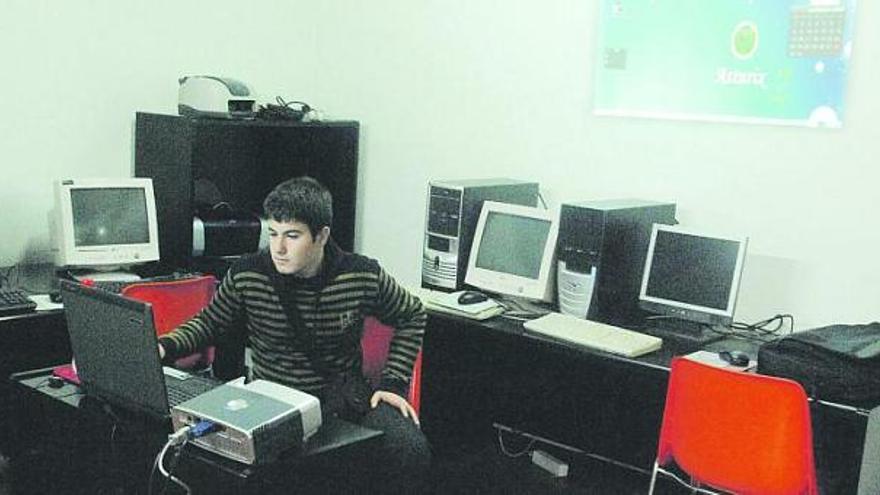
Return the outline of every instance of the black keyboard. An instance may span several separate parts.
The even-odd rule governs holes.
[[[183,379],[178,378],[165,374],[166,389],[169,405],[173,407],[179,404],[196,397],[218,386],[222,383],[214,379],[195,375],[190,375]]]
[[[139,280],[131,281],[94,281],[93,286],[102,290],[115,293],[121,293],[124,288],[130,285],[141,283],[163,282],[181,280],[185,280],[203,275],[198,273],[175,273],[175,274],[147,277]]]
[[[34,311],[37,307],[36,303],[29,298],[25,292],[17,289],[0,289],[0,316],[6,316],[27,313]]]

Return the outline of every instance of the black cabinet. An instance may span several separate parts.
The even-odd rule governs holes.
[[[321,122],[300,122],[195,118],[137,112],[135,136],[135,176],[153,178],[159,222],[160,252],[163,261],[173,266],[192,267],[192,218],[200,208],[219,207],[241,212],[261,214],[263,197],[279,182],[295,176],[310,175],[325,184],[333,195],[334,211],[333,237],[345,250],[354,250],[359,124],[351,121]]]

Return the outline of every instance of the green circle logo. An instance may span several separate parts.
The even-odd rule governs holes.
[[[731,49],[734,56],[740,59],[747,59],[753,56],[757,50],[758,46],[759,37],[757,25],[751,21],[743,21],[734,28],[731,39]]]

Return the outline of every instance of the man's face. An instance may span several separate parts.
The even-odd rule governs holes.
[[[329,236],[329,228],[325,227],[314,237],[307,225],[299,221],[281,222],[269,218],[269,245],[272,260],[277,271],[282,274],[303,277],[311,277],[317,274],[320,269],[323,258],[323,249]]]

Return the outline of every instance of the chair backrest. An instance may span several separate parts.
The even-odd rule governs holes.
[[[124,296],[151,303],[157,334],[162,335],[172,330],[194,316],[212,300],[218,282],[214,276],[202,276],[158,282],[149,282],[135,283],[127,286],[120,292]],[[209,348],[204,351],[176,360],[175,365],[180,368],[200,368],[210,365],[214,359],[214,348]]]
[[[381,377],[381,373],[387,360],[390,343],[394,330],[373,317],[367,317],[364,321],[364,330],[361,340],[361,346],[363,358],[362,369],[364,376],[376,385]],[[421,350],[415,362],[407,400],[418,414],[420,404]]]
[[[121,292],[124,296],[151,303],[157,332],[159,336],[170,331],[194,316],[209,303],[215,292],[217,281],[213,276],[208,275],[169,281],[136,283],[126,286]]]
[[[658,464],[665,465],[673,461],[696,481],[724,490],[740,494],[818,494],[815,470],[809,406],[805,392],[799,384],[791,380],[718,368],[683,358],[675,358],[672,365],[658,448]]]

